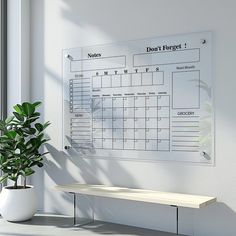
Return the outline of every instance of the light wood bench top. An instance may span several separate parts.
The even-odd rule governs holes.
[[[156,191],[139,189],[128,188],[122,187],[111,187],[103,185],[93,185],[74,183],[75,184],[62,185],[54,187],[60,191],[77,193],[81,194],[94,196],[105,197],[120,199],[138,201],[145,202],[162,204],[167,205],[172,205],[181,207],[196,208],[201,208],[217,201],[216,197],[212,197],[195,195],[183,194],[177,193]]]

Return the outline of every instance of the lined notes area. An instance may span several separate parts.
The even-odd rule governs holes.
[[[91,107],[90,104],[91,100],[90,99],[90,78],[79,78],[77,79],[72,79],[69,81],[70,93],[70,112],[73,113],[79,113],[77,112],[84,113],[90,113],[91,109],[89,108]]]
[[[91,107],[90,102],[91,104],[90,93],[90,79],[81,77],[81,78],[72,79],[69,81],[70,99],[70,113],[74,113],[74,118],[71,118],[70,123],[70,132],[71,146],[74,148],[92,148],[91,129]]]
[[[185,116],[173,116],[172,119],[172,146],[171,144],[172,151],[193,152],[198,152],[199,150],[199,116],[189,115]]]
[[[71,146],[74,148],[90,148],[92,147],[91,130],[91,122],[90,117],[89,117],[85,115],[80,116],[82,117],[76,118],[72,118],[70,123],[71,135]]]

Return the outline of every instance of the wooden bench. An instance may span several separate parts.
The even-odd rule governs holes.
[[[178,236],[179,230],[179,225],[178,221],[179,217],[179,213],[178,208],[180,207],[193,208],[201,208],[216,202],[216,197],[212,197],[195,195],[184,194],[168,192],[154,191],[150,190],[138,189],[119,187],[111,187],[103,185],[93,185],[74,183],[75,184],[62,185],[54,187],[60,191],[72,193],[74,196],[74,226],[76,223],[76,194],[80,194],[87,195],[91,196],[104,197],[127,200],[144,202],[162,204],[171,206],[176,208],[176,233]],[[94,216],[93,219],[94,222]]]

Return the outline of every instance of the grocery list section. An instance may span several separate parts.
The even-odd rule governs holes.
[[[194,112],[179,112],[177,116],[172,116],[172,151],[193,152],[198,152],[199,150],[200,126],[199,128],[199,116],[194,114]]]
[[[213,114],[212,100],[211,61],[211,34],[207,32],[134,41],[106,45],[102,45],[64,50],[63,55],[64,111],[64,133],[63,146],[67,149],[71,149],[76,153],[82,153],[84,157],[101,158],[114,158],[157,161],[161,160],[212,163],[214,155]]]

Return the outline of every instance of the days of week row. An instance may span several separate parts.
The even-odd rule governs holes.
[[[93,76],[92,79],[92,87],[95,88],[101,88],[122,87],[142,86],[157,85],[163,85],[164,83],[164,72],[160,71],[156,72],[149,72],[133,73],[117,74],[111,75]]]

